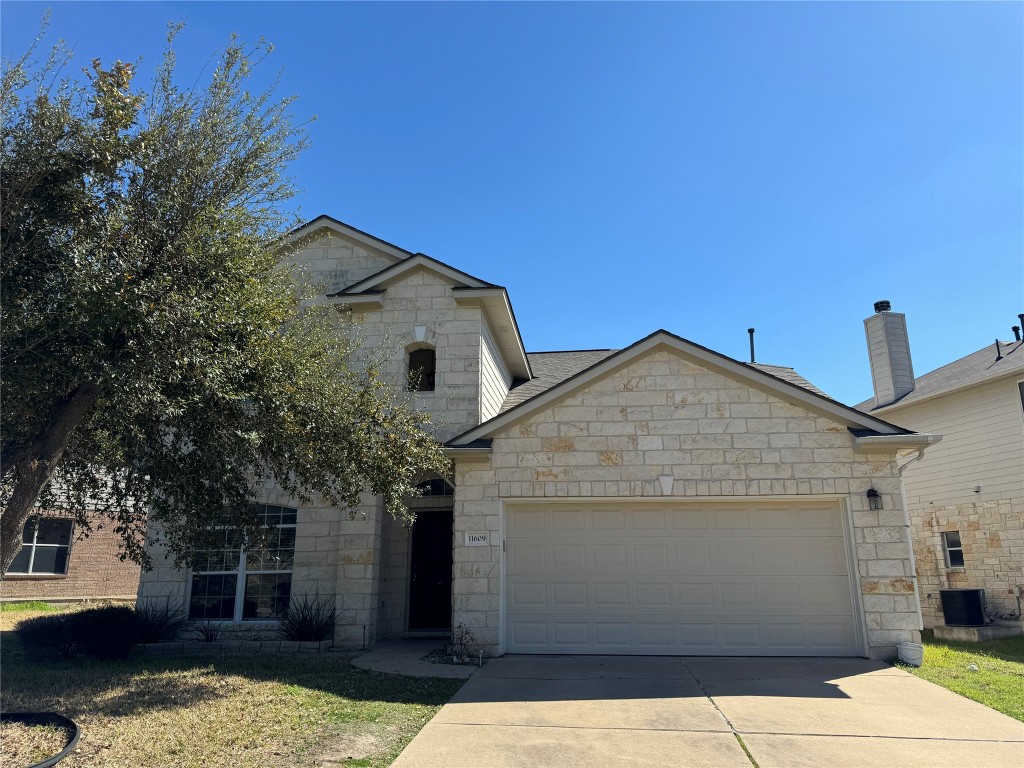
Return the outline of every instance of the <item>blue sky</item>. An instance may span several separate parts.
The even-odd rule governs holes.
[[[792,366],[841,401],[856,403],[872,394],[862,322],[882,297],[907,314],[917,375],[1004,338],[1024,308],[1024,5],[1017,3],[714,3],[638,4],[52,3],[2,2],[0,47],[6,57],[26,48],[46,7],[53,9],[51,33],[75,47],[77,61],[143,58],[144,71],[158,59],[167,20],[188,20],[177,46],[182,77],[193,80],[232,31],[251,41],[262,35],[277,46],[270,69],[283,68],[282,93],[298,95],[297,116],[315,116],[309,152],[294,167],[305,217],[326,213],[412,251],[422,251],[484,279],[508,286],[528,350],[622,347],[661,327],[739,359],[747,359],[747,327],[757,327],[758,361]]]

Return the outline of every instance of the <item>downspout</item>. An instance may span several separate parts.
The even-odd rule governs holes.
[[[903,513],[904,521],[903,525],[905,529],[912,575],[915,596],[918,630],[923,632],[923,616],[921,604],[920,586],[916,568],[916,561],[911,533],[911,526],[903,473],[907,466],[922,458],[925,448],[920,448],[915,455],[901,465],[897,463],[901,494],[903,502]]]

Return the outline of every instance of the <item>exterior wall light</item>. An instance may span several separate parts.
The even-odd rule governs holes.
[[[879,492],[873,488],[870,488],[866,493],[869,505],[869,509],[874,510],[879,510],[883,509],[882,498]]]

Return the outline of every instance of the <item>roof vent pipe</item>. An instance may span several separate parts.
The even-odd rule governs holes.
[[[755,362],[755,355],[754,338],[755,328],[748,328],[749,339],[750,349],[750,362],[753,363]]]
[[[1021,327],[1014,325],[1011,329],[1015,337],[1015,341],[1020,342],[1021,340]]]
[[[1019,324],[1023,329],[1024,327],[1024,313],[1020,313],[1022,314],[1018,314]]]
[[[996,361],[1000,361],[1003,357],[1001,353],[1001,349],[1000,342],[998,338],[996,338],[995,341],[996,350],[997,354]]]

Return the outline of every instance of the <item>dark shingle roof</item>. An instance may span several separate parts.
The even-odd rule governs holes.
[[[816,394],[832,399],[829,395],[811,383],[793,369],[788,367],[770,365],[758,363],[752,363],[747,364],[763,372],[805,389]]]
[[[618,350],[604,349],[606,350],[586,350],[528,353],[527,355],[534,378],[529,381],[514,384],[505,399],[499,412],[504,412],[540,394],[563,381],[596,364]]]
[[[503,403],[499,413],[503,413],[508,410],[539,395],[569,378],[593,366],[618,351],[610,349],[596,350],[561,351],[534,353],[527,354],[535,378],[529,381],[514,384]],[[817,394],[826,397],[830,397],[798,374],[794,369],[786,367],[753,363],[751,367]]]
[[[885,409],[897,405],[901,406],[952,390],[993,379],[1015,372],[1024,372],[1024,351],[1020,351],[1024,342],[1001,342],[1002,360],[996,360],[996,347],[994,343],[962,358],[915,379],[915,389],[895,402],[875,409],[873,397],[855,406],[859,410],[866,412]]]

